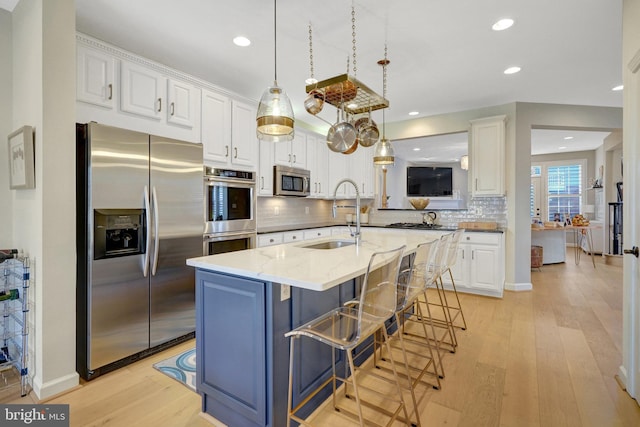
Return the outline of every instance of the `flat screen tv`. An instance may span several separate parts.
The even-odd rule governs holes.
[[[436,167],[426,166],[424,167],[407,167],[407,197],[426,197],[449,196],[453,195],[452,176],[452,167]]]

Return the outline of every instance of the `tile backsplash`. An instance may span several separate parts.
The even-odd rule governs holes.
[[[347,214],[354,213],[356,209],[339,209],[337,218],[333,219],[331,215],[332,201],[304,198],[258,197],[257,210],[258,229],[262,228],[289,225],[293,226],[334,223],[339,224],[345,224]],[[451,210],[435,210],[438,216],[438,224],[455,227],[460,221],[496,221],[499,227],[507,227],[507,208],[506,197],[482,197],[469,199],[467,203],[467,209]],[[422,212],[407,210],[373,210],[369,214],[369,224],[383,225],[396,222],[422,222]],[[338,205],[355,205],[355,200],[339,200]],[[373,200],[363,200],[362,205],[373,205]]]

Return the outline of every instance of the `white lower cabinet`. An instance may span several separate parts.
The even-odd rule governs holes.
[[[257,235],[257,247],[264,247],[271,246],[283,243],[283,233],[269,233],[265,234]]]
[[[504,251],[504,233],[482,233],[465,232],[460,243],[456,262],[451,269],[456,287],[458,291],[497,297],[502,297],[503,293],[505,272]],[[443,277],[445,287],[451,288],[451,280],[447,272]]]
[[[303,241],[304,239],[303,230],[296,230],[294,231],[288,231],[283,233],[283,243],[288,243],[292,242]]]
[[[257,240],[257,247],[263,247],[286,243],[301,241],[325,237],[329,237],[333,234],[348,233],[348,227],[320,227],[309,229],[299,230],[271,233],[259,234]],[[336,229],[338,233],[333,233]]]
[[[304,240],[308,240],[311,239],[331,236],[331,229],[327,227],[322,228],[308,229],[303,231],[303,236]]]

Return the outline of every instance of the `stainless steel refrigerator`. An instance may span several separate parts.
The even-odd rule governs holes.
[[[77,125],[77,335],[77,370],[83,378],[90,379],[158,350],[193,336],[195,329],[195,272],[185,264],[186,258],[202,256],[204,219],[202,145],[196,144],[91,123]]]

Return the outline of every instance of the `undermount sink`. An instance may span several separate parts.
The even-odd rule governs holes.
[[[317,249],[334,249],[352,245],[354,245],[354,241],[336,240],[332,240],[328,241],[313,244],[305,245],[300,246],[304,248]]]

